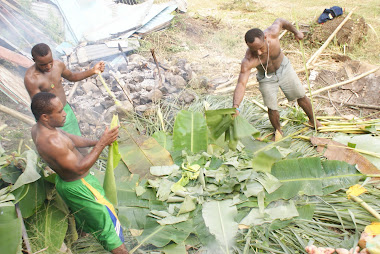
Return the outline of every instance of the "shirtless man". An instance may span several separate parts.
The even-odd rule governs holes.
[[[124,254],[129,253],[123,243],[124,240],[121,226],[114,208],[112,205],[105,197],[104,191],[99,182],[89,171],[98,158],[103,149],[117,139],[118,133],[118,126],[110,130],[106,128],[100,139],[96,141],[70,134],[60,129],[64,124],[66,119],[66,113],[60,98],[51,93],[41,92],[32,97],[31,108],[37,122],[32,128],[31,132],[33,140],[40,155],[51,168],[57,173],[55,182],[57,191],[74,214],[77,226],[82,228],[84,232],[92,233],[97,240],[102,244],[105,249],[115,254]],[[82,147],[93,147],[90,153],[84,156],[76,149]]]
[[[257,28],[249,30],[245,35],[245,40],[248,48],[241,64],[241,69],[236,87],[234,92],[233,101],[233,105],[236,109],[238,115],[240,111],[239,106],[243,99],[250,74],[251,68],[257,68],[257,79],[259,83],[259,89],[263,97],[264,103],[268,108],[268,113],[270,121],[276,132],[280,137],[282,134],[277,102],[277,95],[279,86],[289,101],[297,99],[298,104],[305,112],[309,118],[309,123],[314,127],[314,120],[310,100],[306,97],[305,92],[297,75],[290,63],[288,59],[283,53],[280,48],[279,35],[282,29],[286,29],[294,34],[297,40],[303,39],[303,33],[297,30],[289,21],[279,18],[269,27],[263,31]],[[316,120],[317,127],[322,126]]]
[[[82,80],[100,72],[104,71],[105,66],[104,62],[99,62],[91,69],[77,73],[73,73],[68,69],[66,67],[62,61],[52,59],[52,53],[48,45],[41,43],[33,46],[31,53],[35,64],[26,71],[24,82],[26,88],[31,98],[36,94],[40,92],[49,92],[55,94],[61,101],[64,106],[64,111],[67,113],[66,122],[62,129],[69,133],[80,136],[81,134],[77,120],[71,107],[67,102],[65,93],[62,84],[62,77],[70,81],[75,82]]]

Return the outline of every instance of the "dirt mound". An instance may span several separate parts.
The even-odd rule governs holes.
[[[338,45],[345,45],[349,48],[353,48],[355,44],[357,44],[366,36],[368,28],[363,17],[353,15],[344,25],[336,35],[336,41]],[[341,23],[345,18],[344,16],[340,16],[334,19],[326,22],[327,23],[319,24],[314,27],[313,31],[309,34],[310,38],[309,39],[312,43],[319,44],[324,43],[327,39],[335,30]]]

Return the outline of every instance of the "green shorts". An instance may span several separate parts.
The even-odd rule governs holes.
[[[64,105],[64,110],[66,113],[66,120],[64,125],[61,129],[68,133],[79,136],[81,136],[81,132],[79,126],[78,121],[69,103],[66,103],[65,107]]]
[[[305,92],[299,79],[288,58],[285,55],[279,69],[272,73],[267,73],[267,77],[265,77],[265,74],[261,72],[257,72],[256,77],[259,83],[259,89],[263,97],[264,104],[271,110],[278,110],[277,98],[278,90],[279,86],[283,92],[288,100],[288,101],[292,101],[301,98],[305,96]]]
[[[97,179],[90,172],[85,178],[70,182],[63,181],[57,174],[55,182],[57,191],[74,215],[78,227],[82,229],[85,232],[93,234],[95,238],[99,241],[106,250],[110,251],[122,245],[124,241],[123,232],[119,221],[113,206],[105,197],[104,190]]]

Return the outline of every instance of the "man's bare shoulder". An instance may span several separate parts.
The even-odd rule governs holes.
[[[35,139],[36,145],[39,151],[43,152],[46,154],[56,154],[57,152],[61,152],[66,150],[68,149],[67,142],[67,141],[64,135],[61,131],[57,130],[53,131],[38,133],[38,129],[32,130],[32,135],[33,135],[33,131],[37,134],[35,134]]]
[[[243,59],[242,60],[241,65],[242,69],[249,70],[256,67],[259,63],[258,57],[253,55],[251,51],[248,48],[246,52],[246,53]]]

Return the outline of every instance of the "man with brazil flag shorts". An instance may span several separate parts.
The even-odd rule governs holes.
[[[103,149],[117,139],[118,135],[118,126],[110,130],[107,127],[99,140],[92,140],[68,133],[60,129],[58,129],[64,125],[67,113],[63,109],[63,104],[57,96],[51,93],[41,92],[33,96],[31,106],[31,108],[37,122],[32,128],[31,134],[38,152],[44,161],[57,173],[55,181],[57,191],[75,216],[77,226],[85,232],[90,233],[100,242],[105,249],[115,254],[127,254],[128,252],[123,243],[124,239],[122,229],[114,207],[107,199],[103,189],[99,182],[89,171],[98,158]],[[82,147],[93,147],[90,153],[84,156],[77,150]]]
[[[104,71],[105,65],[102,61],[98,63],[91,69],[81,72],[74,73],[67,69],[63,62],[53,59],[51,50],[49,46],[43,43],[39,43],[32,48],[31,53],[35,64],[29,68],[26,72],[24,80],[24,84],[31,98],[39,92],[49,92],[55,94],[61,101],[64,106],[64,111],[67,113],[65,125],[61,128],[65,131],[71,134],[81,136],[81,134],[77,119],[71,107],[67,102],[65,92],[62,85],[62,77],[70,81],[75,82],[85,79],[97,73]]]

